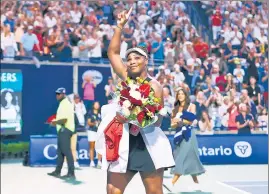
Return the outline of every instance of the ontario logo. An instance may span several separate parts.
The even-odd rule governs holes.
[[[237,156],[243,158],[245,158],[251,156],[252,152],[252,148],[250,144],[248,142],[244,141],[240,141],[236,143],[235,143],[234,147],[234,151]]]

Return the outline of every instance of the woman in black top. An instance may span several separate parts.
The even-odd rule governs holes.
[[[90,164],[91,167],[95,167],[94,158],[95,147],[96,135],[98,127],[101,121],[100,106],[99,102],[94,102],[92,109],[88,112],[87,117],[87,121],[88,137],[89,145],[90,149],[89,150],[91,163]],[[102,157],[99,153],[98,156],[98,166],[100,169],[101,165],[101,157]]]

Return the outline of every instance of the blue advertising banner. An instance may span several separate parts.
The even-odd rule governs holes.
[[[23,80],[23,76],[21,71],[20,70],[8,69],[2,69],[1,72],[1,135],[6,135],[21,134],[22,132],[22,96]]]
[[[203,164],[208,164],[212,165],[219,164],[268,164],[268,135],[251,135],[247,136],[231,135],[221,135],[209,136],[205,135],[203,136],[197,136],[199,146],[199,150],[200,158]],[[57,137],[52,135],[53,136],[31,136],[30,145],[30,166],[55,166],[57,157],[56,151],[57,147]],[[78,161],[81,166],[86,166],[90,164],[88,153],[89,148],[88,145],[88,141],[86,136],[79,136],[78,138],[77,155]],[[173,136],[167,136],[172,144]]]
[[[55,135],[47,135],[43,136],[39,135],[34,135],[36,136],[31,136],[30,141],[30,166],[54,166],[56,165],[57,153],[57,136]],[[78,136],[77,149],[77,157],[78,161],[81,166],[86,166],[90,164],[89,156],[89,152],[88,139],[84,137],[80,136]]]
[[[215,136],[209,135],[197,135],[199,151],[200,158],[203,164],[268,164],[268,135],[257,135],[253,134],[251,135],[213,135]],[[171,144],[173,148],[173,136],[168,136]]]

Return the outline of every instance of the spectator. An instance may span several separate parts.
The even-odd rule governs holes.
[[[216,78],[219,77],[219,68],[218,64],[214,64],[212,67],[211,75],[212,85],[216,85]]]
[[[212,26],[213,36],[213,40],[216,41],[217,39],[217,37],[220,31],[221,31],[222,17],[220,13],[220,10],[215,10],[213,15],[211,17]]]
[[[107,99],[107,102],[110,103],[113,101],[113,95],[114,97],[113,93],[116,91],[116,87],[114,86],[112,77],[108,77],[108,83],[109,84],[105,85],[105,95]]]
[[[228,96],[224,96],[222,105],[219,108],[219,115],[221,119],[221,129],[227,130],[228,128],[229,113],[228,112],[229,104],[230,106],[229,98]]]
[[[235,89],[236,91],[236,84],[235,86],[233,75],[230,73],[228,73],[226,79],[227,79],[227,83],[225,87],[225,91],[227,92],[231,90],[231,89]]]
[[[48,11],[44,19],[45,23],[47,27],[48,29],[49,27],[49,29],[54,27],[57,23],[56,17],[54,15],[52,11]]]
[[[204,68],[200,68],[199,73],[200,74],[196,77],[195,82],[195,84],[191,86],[194,87],[201,86],[205,81],[206,77],[205,79],[205,72]]]
[[[232,46],[233,49],[239,50],[241,49],[241,45],[243,37],[242,33],[239,31],[237,26],[235,26],[234,25],[233,30],[230,34],[230,39]]]
[[[207,112],[205,111],[203,111],[201,117],[201,118],[198,123],[200,131],[203,133],[201,134],[207,134],[205,135],[212,134],[213,136],[214,132],[213,130],[214,126],[214,123],[212,119],[211,120]]]
[[[85,61],[85,60],[88,61],[89,59],[88,54],[90,50],[90,49],[94,47],[94,45],[92,46],[90,46],[87,40],[87,36],[86,34],[82,34],[81,40],[78,42],[79,54],[79,58],[80,60]]]
[[[70,42],[69,36],[70,35],[66,34],[65,33],[63,43],[61,43],[61,44],[58,49],[57,49],[59,53],[59,57],[61,62],[71,62],[72,60],[72,52],[73,48],[71,47]]]
[[[212,81],[210,76],[206,76],[205,82],[201,87],[204,93],[207,98],[210,96],[213,89],[214,85],[212,85]]]
[[[146,14],[146,9],[142,9],[141,8],[140,13],[138,17],[138,21],[140,25],[140,28],[143,30],[147,29],[146,28],[147,23],[151,18],[150,16]]]
[[[266,105],[268,109],[268,78],[269,74],[268,69],[268,65],[267,63],[269,62],[265,63],[264,67],[263,67],[264,69],[261,74],[260,79],[261,77],[260,81],[261,79],[260,83],[264,90],[263,95],[263,96],[265,107]]]
[[[184,82],[185,78],[184,74],[180,71],[180,67],[177,63],[175,66],[174,64],[174,69],[175,71],[171,73],[171,76],[175,77],[174,78],[174,82],[175,86],[179,86],[180,83]]]
[[[236,122],[238,130],[238,134],[250,134],[251,132],[250,130],[252,129],[254,125],[253,123],[253,119],[252,115],[248,114],[247,113],[247,105],[242,103],[239,105],[239,109],[240,113],[237,117],[236,115]]]
[[[84,131],[86,122],[85,123],[85,119],[86,113],[87,113],[86,108],[83,102],[78,94],[75,94],[74,97],[75,113],[75,125],[76,131]]]
[[[22,23],[18,23],[16,27],[15,34],[14,32],[15,38],[15,39],[17,46],[18,50],[20,50],[21,46],[21,41],[24,34],[24,28],[25,28],[23,24]]]
[[[200,119],[201,121],[202,112],[205,112],[203,111],[207,112],[206,101],[206,99],[204,93],[201,91],[199,91],[196,96],[196,99],[194,103],[196,106],[196,113],[198,122]]]
[[[249,97],[253,100],[256,106],[261,106],[261,93],[260,88],[256,83],[256,78],[254,77],[250,77],[250,84],[248,88],[248,93]]]
[[[214,130],[220,130],[221,126],[221,119],[219,113],[219,109],[223,102],[222,96],[219,92],[219,90],[217,86],[214,86],[212,89],[212,91],[207,101],[206,102],[206,107],[208,107],[208,112],[212,119],[214,123]]]
[[[154,63],[159,63],[164,60],[164,44],[163,44],[161,35],[160,35],[156,33],[155,34],[155,39],[153,43],[152,44],[152,51],[153,55]]]
[[[266,108],[263,108],[259,116],[258,117],[258,129],[261,131],[266,131],[267,135],[268,133],[268,112]]]
[[[33,26],[28,26],[28,29],[27,33],[23,35],[21,42],[21,52],[22,56],[31,57],[33,57],[33,51],[34,45],[36,45],[38,50],[40,53],[40,54],[44,53],[40,49],[38,40],[35,34],[33,34]]]
[[[235,77],[236,83],[241,84],[242,84],[244,76],[245,76],[245,72],[244,71],[241,67],[241,63],[237,63],[236,66],[236,67],[233,72],[233,74]]]
[[[98,127],[101,121],[100,106],[99,102],[94,102],[92,107],[88,112],[87,116],[88,134],[89,147],[90,159],[90,167],[95,167],[94,156],[95,148],[95,144],[97,132]],[[101,157],[102,157],[99,153],[98,155],[98,160],[97,167],[100,168],[101,168]]]
[[[226,75],[224,75],[224,74],[221,70],[218,77],[216,77],[216,84],[218,87],[221,93],[224,93],[225,91],[226,86],[227,84]]]
[[[82,16],[82,15],[81,11],[80,11],[78,6],[75,4],[74,3],[74,7],[73,10],[70,11],[70,15],[72,19],[72,22],[76,24],[80,23]]]
[[[92,108],[92,105],[95,99],[95,93],[94,89],[96,88],[96,84],[93,82],[93,78],[89,75],[85,75],[83,79],[83,82],[82,86],[84,95],[83,96],[83,100],[86,107],[86,109],[88,112],[91,106]]]
[[[231,131],[238,130],[236,120],[236,118],[239,114],[239,104],[237,101],[236,103],[232,103],[228,109],[229,116],[228,123],[228,130]]]
[[[100,60],[102,56],[102,49],[103,45],[101,41],[101,38],[103,38],[99,36],[97,31],[95,30],[93,30],[91,38],[88,40],[88,44],[89,44],[91,49],[89,53],[90,61],[90,62],[95,63],[100,63]]]
[[[6,20],[2,23],[5,25],[9,25],[10,27],[10,32],[14,33],[15,27],[15,20],[14,20],[12,11],[8,11],[6,15]]]
[[[1,48],[3,51],[3,56],[5,59],[6,60],[13,60],[16,54],[18,54],[18,50],[14,35],[15,34],[10,31],[10,26],[5,24],[3,33],[1,33]]]
[[[203,61],[205,60],[208,55],[209,49],[209,47],[207,43],[203,41],[199,36],[194,44],[194,46],[193,46],[197,57],[201,59]]]

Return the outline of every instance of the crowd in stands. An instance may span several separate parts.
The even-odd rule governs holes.
[[[206,42],[199,34],[196,27],[192,24],[184,2],[148,1],[137,1],[129,0],[124,3],[120,1],[98,1],[94,2],[80,1],[76,2],[58,1],[7,1],[1,2],[1,50],[4,60],[10,60],[36,56],[41,60],[59,61],[66,62],[76,59],[93,63],[103,63],[107,56],[107,49],[116,24],[115,18],[119,12],[133,6],[133,12],[128,23],[123,30],[121,52],[123,59],[127,49],[139,45],[147,47],[151,57],[151,64],[156,65],[148,68],[149,73],[159,81],[164,86],[164,98],[165,106],[172,112],[177,88],[182,87],[189,91],[191,101],[196,104],[196,111],[198,116],[197,129],[206,134],[212,134],[218,131],[251,131],[247,129],[262,131],[268,131],[268,23],[268,12],[266,4],[255,1],[201,1],[198,5],[206,14],[212,30],[212,43]],[[115,88],[107,86],[105,90],[108,97]],[[169,121],[165,119],[164,123],[168,125]]]

